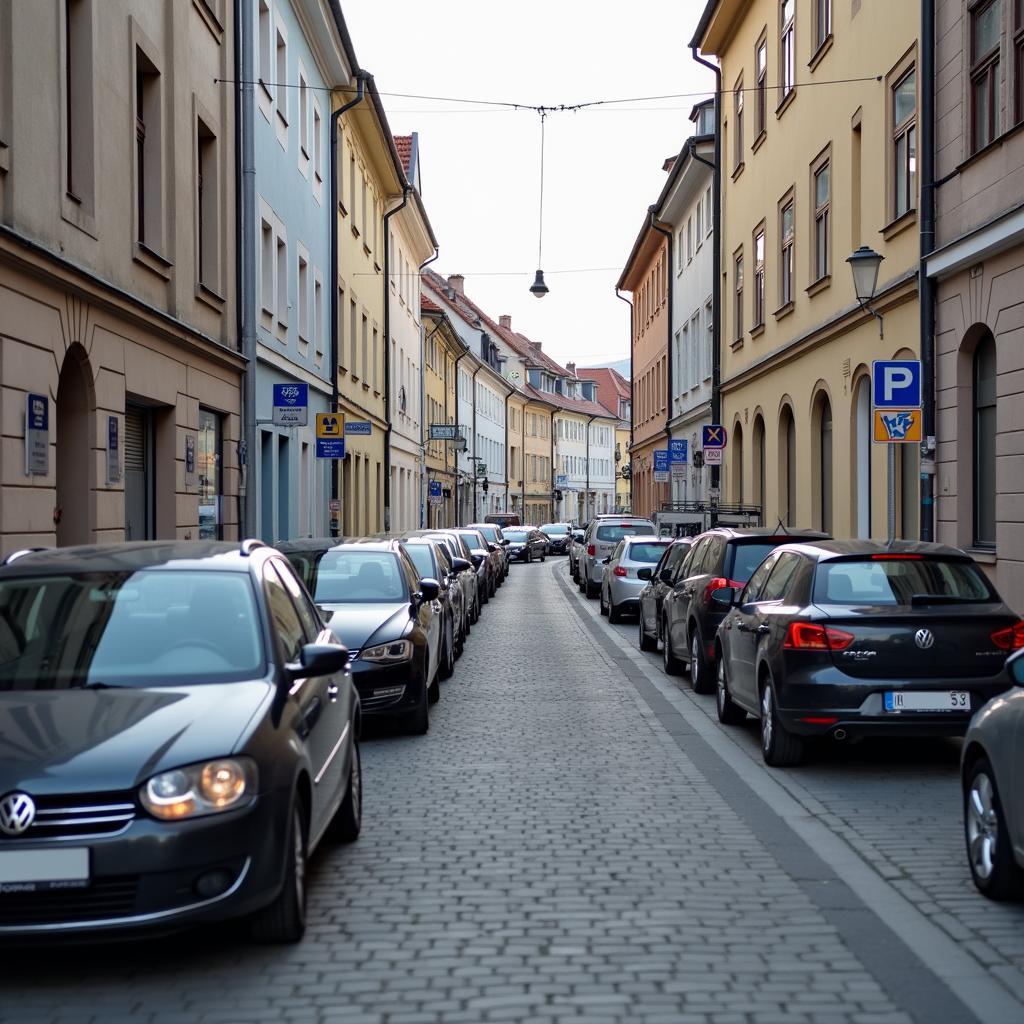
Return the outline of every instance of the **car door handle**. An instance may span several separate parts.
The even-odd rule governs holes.
[[[301,718],[299,730],[299,734],[303,739],[307,738],[317,722],[322,712],[323,708],[322,702],[319,697],[315,697],[304,711]]]
[[[761,624],[753,631],[758,635],[764,635],[768,634],[771,630],[770,626],[766,624]]]
[[[327,692],[328,697],[332,702],[336,702],[338,700],[339,692],[339,685],[333,682],[328,685]]]

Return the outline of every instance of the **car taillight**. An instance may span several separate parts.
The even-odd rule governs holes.
[[[792,622],[788,627],[783,648],[793,650],[828,650],[837,651],[846,649],[855,639],[854,634],[832,627],[824,627],[816,623]]]
[[[613,574],[617,577],[627,577],[628,574],[626,569],[620,565],[617,565],[613,571]]]
[[[729,587],[734,589],[737,595],[743,589],[744,584],[721,577],[715,577],[708,582],[705,588],[703,600],[705,604],[711,602],[711,594],[717,589],[725,588]]]
[[[1003,650],[1018,650],[1024,647],[1024,620],[1013,625],[992,633],[990,637],[995,646]]]
[[[588,556],[593,557],[596,553],[596,549],[595,545],[591,544],[587,548],[587,552]]]

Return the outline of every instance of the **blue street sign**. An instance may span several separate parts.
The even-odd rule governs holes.
[[[702,449],[725,448],[727,445],[727,432],[724,426],[717,424],[703,425],[702,430]]]
[[[442,497],[442,488],[441,481],[437,480],[430,480],[428,486],[428,493],[429,497],[434,497],[438,498]]]
[[[873,402],[874,408],[908,409],[921,407],[922,403],[921,362],[917,360],[875,360],[872,364]]]
[[[273,385],[273,424],[284,426],[306,426],[308,422],[308,383],[290,382]]]
[[[345,455],[345,441],[343,437],[335,438],[324,438],[318,437],[316,440],[316,458],[321,459],[344,459]]]
[[[669,450],[666,449],[653,451],[653,467],[655,472],[667,472],[669,469]]]
[[[368,421],[352,421],[346,420],[345,425],[345,431],[346,435],[358,435],[369,436],[372,432],[372,424]]]
[[[670,464],[684,464],[688,463],[688,440],[684,439],[672,439],[669,443]]]

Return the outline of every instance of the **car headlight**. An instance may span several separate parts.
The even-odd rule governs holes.
[[[402,662],[411,659],[413,652],[413,645],[411,641],[403,639],[367,648],[360,652],[359,660],[384,663]]]
[[[218,813],[233,809],[255,797],[257,786],[257,765],[248,757],[220,759],[188,766],[159,774],[151,778],[140,790],[140,800],[147,811],[160,820],[178,820]]]

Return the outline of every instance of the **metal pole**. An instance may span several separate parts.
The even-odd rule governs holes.
[[[888,489],[887,510],[887,520],[888,542],[891,543],[895,540],[896,508],[895,481],[895,445],[890,442],[887,446],[887,485]]]

